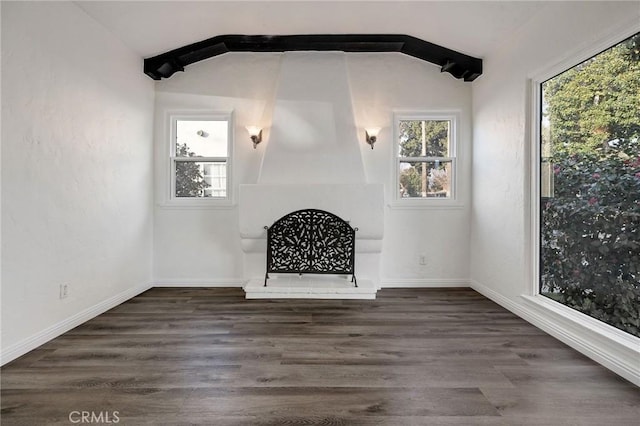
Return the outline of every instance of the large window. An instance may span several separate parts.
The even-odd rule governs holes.
[[[229,114],[216,116],[171,116],[171,199],[196,199],[200,198],[219,199],[227,199],[229,191],[230,135],[231,122]]]
[[[424,114],[396,115],[395,121],[396,131],[396,199],[452,199],[454,194],[456,115]]]
[[[552,299],[636,336],[640,336],[640,52],[640,33],[541,83],[540,158],[540,293]]]

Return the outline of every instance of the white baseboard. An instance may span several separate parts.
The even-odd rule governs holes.
[[[127,290],[109,298],[45,329],[40,332],[2,350],[0,354],[0,365],[4,365],[53,339],[93,318],[151,288],[150,284],[143,284]]]
[[[436,288],[459,287],[470,287],[470,283],[469,279],[427,279],[420,278],[416,279],[382,279],[378,288]],[[153,287],[242,287],[247,284],[250,280],[235,278],[229,278],[227,279],[163,279],[154,281],[151,285]]]
[[[381,279],[380,284],[380,288],[436,288],[459,287],[470,287],[470,283],[469,279],[448,279],[450,278],[442,279],[436,279],[418,278],[416,279]]]
[[[241,287],[246,284],[247,280],[235,278],[231,278],[227,279],[169,279],[157,280],[152,283],[150,287],[186,287],[184,288],[193,287]]]
[[[640,339],[609,326],[576,311],[552,301],[541,300],[542,296],[522,296],[520,302],[507,298],[481,283],[471,279],[470,283],[472,288],[520,317],[588,357],[640,387]]]

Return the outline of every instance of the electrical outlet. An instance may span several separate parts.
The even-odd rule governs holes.
[[[426,265],[427,263],[427,259],[425,254],[420,254],[419,257],[419,264],[422,265]]]
[[[67,298],[69,294],[69,285],[67,284],[60,284],[59,295],[59,297],[61,300]]]

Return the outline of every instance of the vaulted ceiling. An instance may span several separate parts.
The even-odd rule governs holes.
[[[407,34],[481,59],[511,36],[521,26],[548,4],[547,2],[493,1],[266,1],[207,1],[201,2],[177,1],[75,1],[78,6],[118,37],[130,48],[142,57],[149,57],[218,35],[229,34],[269,34],[274,35],[309,34]]]

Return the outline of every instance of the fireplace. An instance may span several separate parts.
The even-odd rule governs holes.
[[[265,140],[257,147],[264,152],[256,184],[240,185],[238,201],[240,234],[243,252],[244,276],[253,285],[263,287],[267,252],[268,229],[281,217],[299,210],[313,209],[326,211],[358,227],[354,240],[353,259],[353,272],[358,278],[358,288],[348,280],[335,280],[326,284],[338,292],[360,291],[368,285],[377,288],[379,281],[379,265],[384,225],[384,185],[367,182],[362,158],[363,152],[371,156],[371,148],[359,139],[353,111],[345,54],[341,52],[289,52],[283,54],[272,109],[270,124],[265,130]],[[311,282],[329,281],[332,274],[326,273],[326,281],[311,277],[299,279],[294,287],[290,277],[286,278],[293,289],[303,288]],[[278,287],[276,280],[269,279],[267,289],[275,292]]]
[[[306,209],[290,213],[277,220],[271,227],[267,227],[267,237],[266,268],[264,286],[268,285],[269,273],[322,274],[344,274],[353,276],[351,280],[357,288],[357,282],[355,274],[355,236],[357,229],[352,227],[349,223],[334,214],[319,209]]]
[[[379,281],[379,268],[384,226],[383,186],[379,184],[350,184],[346,185],[332,184],[252,184],[240,186],[239,203],[239,222],[245,279],[260,292],[264,291],[256,287],[264,287],[265,267],[267,260],[267,250],[268,228],[273,226],[278,219],[290,213],[310,208],[330,212],[359,230],[355,233],[354,251],[354,270],[359,287],[366,287],[367,282],[377,289]],[[302,291],[309,280],[322,281],[313,276],[304,277],[300,280],[292,278],[288,281],[296,291]],[[348,280],[334,280],[332,284],[347,291],[355,291],[355,285]],[[272,276],[267,287],[271,291],[277,291],[277,275],[275,281]],[[332,274],[327,274],[323,281],[328,281]]]

